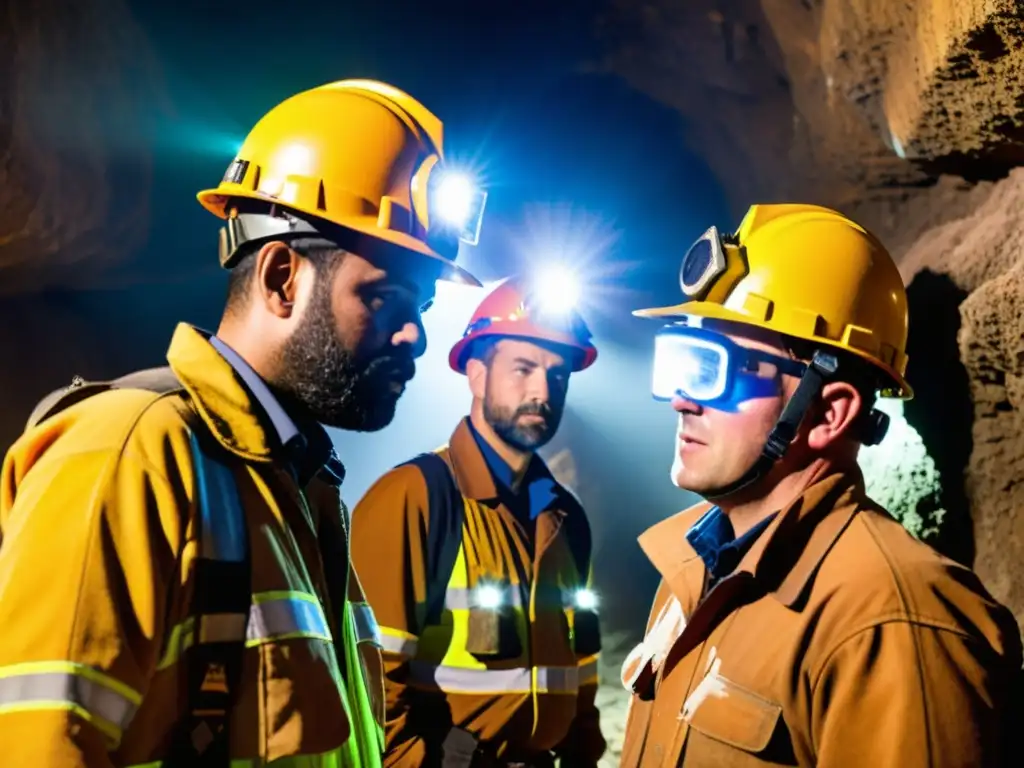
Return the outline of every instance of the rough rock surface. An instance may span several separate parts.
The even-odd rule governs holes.
[[[608,50],[606,66],[684,115],[690,142],[704,153],[741,210],[754,198],[809,196],[834,205],[849,206],[903,196],[902,190],[931,183],[940,171],[976,179],[998,177],[1024,158],[1024,29],[1018,4],[1012,0],[941,0],[901,3],[858,0],[695,0],[688,2],[610,0],[600,28]]]
[[[159,80],[147,41],[121,0],[94,0],[86,4],[66,0],[6,1],[0,8],[0,123],[0,295],[44,288],[99,284],[99,273],[138,247],[147,233],[150,167],[143,140],[147,110],[137,109],[141,103],[154,108],[159,104]]]

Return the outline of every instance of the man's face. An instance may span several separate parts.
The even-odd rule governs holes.
[[[281,379],[273,383],[299,402],[317,421],[328,426],[355,431],[379,431],[393,420],[398,399],[415,373],[414,359],[424,352],[426,341],[418,308],[422,301],[416,287],[398,282],[384,270],[357,254],[347,253],[334,270],[318,274],[296,328],[282,350]]]
[[[490,361],[484,373],[483,412],[484,418],[500,438],[509,445],[521,451],[534,451],[549,442],[556,434],[563,412],[571,370],[564,357],[552,350],[526,341],[514,339],[503,339],[496,342],[489,355]]]
[[[782,376],[777,394],[743,401],[733,413],[704,407],[679,397],[672,399],[673,408],[679,415],[671,477],[675,486],[703,495],[727,486],[739,479],[757,460],[788,399],[795,390],[799,380],[791,376]],[[714,329],[722,332],[739,345],[749,348],[764,350],[783,357],[790,356],[776,334],[743,330],[740,325],[723,326]]]

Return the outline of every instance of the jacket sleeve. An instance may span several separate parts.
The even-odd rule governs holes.
[[[817,680],[813,682],[812,731],[818,767],[827,768],[842,766],[872,766],[876,768],[931,768],[1008,765],[1003,754],[1002,716],[1012,664],[1000,659],[990,646],[948,625],[942,627],[904,621],[893,621],[861,630],[830,653]]]
[[[0,488],[0,628],[0,738],[5,764],[63,768],[111,766],[110,751],[114,750],[146,693],[164,634],[164,619],[183,533],[183,519],[190,506],[189,486],[179,476],[169,478],[149,460],[126,449],[61,451],[59,457],[46,455],[34,465],[36,448],[17,452],[17,445],[5,460]]]
[[[427,547],[426,531],[428,508],[426,484],[421,473],[415,466],[405,465],[392,470],[377,481],[355,507],[352,519],[352,560],[361,586],[378,624],[385,676],[386,740],[385,765],[421,765],[426,757],[429,728],[410,717],[410,700],[415,697],[418,711],[430,711],[429,703],[418,701],[430,693],[407,689],[409,660],[416,655],[419,628],[416,616],[426,601],[426,565],[424,557]],[[437,694],[443,711],[443,694]]]

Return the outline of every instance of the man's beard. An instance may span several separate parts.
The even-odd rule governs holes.
[[[494,404],[489,396],[485,396],[483,406],[484,419],[504,442],[515,449],[526,452],[533,452],[545,445],[554,437],[560,422],[561,411],[556,411],[547,404],[530,403],[524,404],[514,409],[504,407]],[[534,415],[543,417],[544,422],[524,425],[518,424],[518,418],[524,415]]]
[[[300,325],[281,353],[280,376],[273,384],[286,398],[305,411],[307,416],[324,425],[346,430],[372,432],[384,428],[393,420],[400,393],[392,390],[392,383],[407,381],[413,377],[415,367],[410,350],[404,347],[389,348],[378,355],[363,359],[348,350],[336,332],[330,294],[325,285],[328,281],[318,277],[315,293]]]

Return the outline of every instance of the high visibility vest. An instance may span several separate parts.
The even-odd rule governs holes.
[[[574,597],[587,577],[579,574],[564,532],[554,538],[537,559],[539,568],[529,561],[519,563],[499,518],[500,513],[470,499],[464,499],[463,536],[445,592],[444,609],[438,622],[424,627],[416,641],[406,640],[405,651],[410,654],[410,685],[454,694],[532,696],[537,720],[543,717],[545,696],[574,696],[581,684],[597,682],[597,653],[577,654]]]

